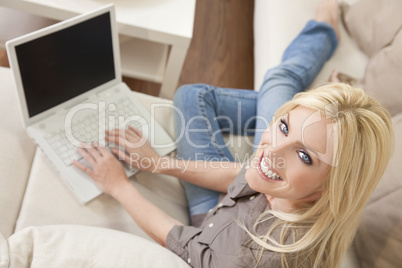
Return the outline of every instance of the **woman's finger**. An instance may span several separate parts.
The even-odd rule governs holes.
[[[94,157],[87,151],[88,149],[87,150],[80,148],[78,148],[78,153],[93,167],[96,163],[96,161]]]
[[[110,142],[114,143],[122,147],[125,147],[127,142],[127,140],[119,135],[109,135],[105,137],[106,140]]]
[[[132,126],[129,126],[128,129],[130,131],[133,133],[134,133],[139,136],[142,136],[142,132],[141,131],[137,129]]]
[[[106,133],[112,135],[118,135],[118,134],[120,130],[121,129],[116,128],[111,130],[106,130]]]
[[[133,137],[133,133],[134,134],[136,133],[129,132],[128,129],[114,129],[112,130],[107,132],[107,135],[117,137],[124,138],[122,139],[128,140],[129,137]]]
[[[100,153],[103,157],[104,157],[112,154],[106,149],[106,148],[102,146],[98,146],[97,148]]]
[[[96,163],[97,161],[101,156],[101,154],[98,148],[98,144],[94,142],[91,145],[91,147],[86,149],[86,151],[95,159]]]
[[[91,177],[95,174],[94,173],[92,169],[91,169],[87,166],[83,164],[78,162],[75,160],[73,160],[72,164],[88,175]]]
[[[122,160],[129,164],[130,164],[130,158],[125,152],[121,150],[116,148],[112,148],[111,151],[117,156],[119,160]]]

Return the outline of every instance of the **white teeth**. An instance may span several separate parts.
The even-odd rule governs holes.
[[[261,168],[264,173],[268,172],[269,167],[267,166],[264,160],[265,159],[262,159],[260,164]]]
[[[262,159],[261,164],[261,168],[265,169],[264,170],[264,172],[269,169],[268,168],[268,167],[265,162],[264,159]]]
[[[270,169],[269,171],[269,167],[265,162],[264,157],[261,161],[260,165],[261,169],[265,175],[269,178],[276,180],[282,180],[282,179],[279,175],[274,172],[273,173]]]

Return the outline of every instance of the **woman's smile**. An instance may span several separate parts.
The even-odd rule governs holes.
[[[257,164],[257,170],[261,177],[263,179],[269,182],[281,182],[284,180],[274,168],[272,168],[270,159],[268,157],[264,157],[264,152],[263,152],[260,157],[259,160],[260,160]]]

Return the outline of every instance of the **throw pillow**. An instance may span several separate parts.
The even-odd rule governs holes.
[[[365,52],[369,57],[368,64],[363,79],[360,84],[368,93],[376,99],[389,111],[392,116],[402,111],[402,79],[401,75],[402,71],[402,16],[399,15],[402,8],[402,0],[360,0],[349,6],[343,3],[343,21],[352,38],[356,41],[361,50]]]
[[[398,0],[360,0],[349,6],[345,3],[342,4],[343,15],[343,19],[345,26],[349,33],[356,41],[361,50],[366,53],[369,57],[374,55],[382,48],[391,43],[396,34],[400,29],[402,25],[402,16],[400,15],[402,8],[402,1]]]
[[[176,255],[170,251],[153,242],[128,233],[106,229],[85,226],[59,225],[54,226],[30,227],[22,230],[12,235],[7,242],[0,234],[0,249],[8,247],[8,258],[4,255],[5,251],[0,254],[0,268],[13,267],[67,267],[151,267],[179,267],[184,268],[189,266]]]
[[[373,57],[369,60],[363,80],[362,85],[366,92],[380,102],[389,112],[392,115],[402,112],[402,30],[401,30],[390,45],[382,49]]]

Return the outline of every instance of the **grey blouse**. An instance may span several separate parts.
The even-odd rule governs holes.
[[[200,227],[186,226],[174,226],[168,235],[166,243],[168,248],[184,260],[193,267],[217,267],[221,268],[228,267],[254,267],[260,255],[260,248],[240,226],[238,222],[243,223],[248,230],[252,231],[254,223],[261,214],[269,207],[264,195],[253,190],[249,187],[245,179],[245,169],[243,169],[228,188],[228,192],[224,198],[209,212]],[[280,254],[265,249],[258,266],[261,267],[281,267]],[[273,221],[273,219],[258,225],[257,233],[262,234],[266,233]]]

